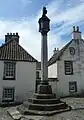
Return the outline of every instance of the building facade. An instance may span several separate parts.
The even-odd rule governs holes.
[[[55,48],[55,51],[53,55],[49,60],[48,65],[48,77],[58,78],[56,79],[58,80],[54,86],[52,86],[55,90],[58,97],[71,96],[75,95],[84,94],[84,75],[83,77],[84,73],[84,41],[81,37],[81,32],[79,31],[79,27],[75,28],[76,27],[73,27],[72,38],[73,39],[60,50],[56,50]]]
[[[19,41],[19,37],[18,33],[7,33],[7,35],[5,35],[5,42],[0,48],[0,102],[21,102],[28,99],[28,97],[30,97],[34,91],[35,89],[36,72],[36,64],[37,60],[30,55],[21,45],[20,47]]]

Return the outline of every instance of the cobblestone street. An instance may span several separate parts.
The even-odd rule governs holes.
[[[39,117],[41,116],[34,117],[36,116],[27,116],[24,120],[29,120],[26,118],[31,118],[33,120],[84,120],[84,108],[83,110],[84,106],[84,98],[66,98],[61,100],[65,101],[74,108],[77,110],[71,110],[73,111],[66,112],[52,116],[48,117],[41,117],[43,116]],[[0,120],[12,120],[11,116],[10,118],[9,115],[7,115],[6,110],[9,108],[0,108]],[[23,117],[22,119],[23,120]]]

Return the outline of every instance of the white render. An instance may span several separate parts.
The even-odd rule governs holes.
[[[52,65],[48,67],[48,78],[57,78],[57,63],[56,63],[52,64]]]
[[[16,80],[3,80],[4,63],[4,62],[5,61],[0,61],[0,103],[2,100],[3,87],[15,87],[15,90],[14,101],[23,101],[28,99],[28,97],[30,97],[33,93],[35,89],[36,72],[36,63],[34,62],[19,62],[21,61],[17,62],[16,60]]]
[[[77,33],[79,32],[73,32],[72,35],[72,39],[81,39],[81,32]]]
[[[57,78],[57,69],[58,71],[57,66],[58,65],[56,61],[54,64],[53,64],[48,67],[48,78]],[[50,81],[49,83],[52,87],[52,91],[53,93],[57,93],[57,81],[56,80],[54,81]]]
[[[76,39],[72,41],[70,45],[68,47],[63,53],[60,58],[61,59],[55,62],[57,63],[54,63],[48,67],[48,74],[49,72],[48,76],[49,75],[48,77],[57,77],[58,80],[59,80],[56,84],[56,90],[55,90],[58,97],[68,96],[72,94],[69,91],[69,82],[72,81],[76,81],[77,83],[77,92],[73,93],[76,94],[82,94],[80,93],[84,92],[84,41],[80,39],[81,37],[78,32],[79,45],[77,41],[77,35],[76,33],[76,37],[75,35]],[[63,70],[65,70],[64,65],[64,61],[66,60],[72,60],[73,62],[73,75],[65,75],[65,71]],[[75,49],[75,54],[73,55],[71,55],[69,51],[69,47],[74,47]],[[55,88],[55,85],[52,85],[52,88]],[[57,73],[57,76],[56,75]]]

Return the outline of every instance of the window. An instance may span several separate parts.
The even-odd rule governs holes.
[[[65,69],[65,75],[72,75],[73,73],[73,61],[64,61]]]
[[[71,55],[74,55],[75,53],[75,49],[72,47],[70,47],[69,50]]]
[[[3,88],[3,94],[2,101],[14,101],[14,87],[9,87],[11,88]]]
[[[36,79],[40,78],[39,77],[39,71],[36,71]]]
[[[15,66],[16,64],[12,62],[5,62],[4,65],[4,74],[3,79],[7,79],[10,80],[15,79]]]
[[[69,82],[69,91],[72,92],[77,92],[77,85],[76,81],[72,81],[74,82]]]

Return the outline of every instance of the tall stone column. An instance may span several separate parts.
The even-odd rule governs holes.
[[[51,85],[49,85],[48,80],[48,65],[47,67],[48,60],[48,56],[47,41],[47,34],[50,30],[50,19],[46,16],[47,12],[46,8],[44,6],[43,8],[43,12],[42,16],[39,20],[39,31],[41,34],[41,82],[39,86],[38,87],[38,93],[47,94],[52,94],[52,92]]]
[[[48,79],[48,68],[47,64],[48,58],[47,41],[47,33],[48,33],[50,29],[49,28],[49,23],[50,21],[48,17],[46,16],[47,12],[46,8],[44,6],[43,10],[43,14],[41,18],[39,20],[39,32],[41,32],[41,37],[42,35],[41,40],[41,82],[39,86],[38,85],[37,93],[35,93],[33,98],[29,98],[28,101],[28,105],[27,104],[26,106],[26,110],[24,106],[25,105],[18,107],[20,108],[18,108],[20,112],[27,115],[27,114],[30,115],[28,114],[33,115],[45,115],[43,116],[47,115],[48,116],[62,112],[71,110],[71,106],[70,108],[65,102],[60,101],[60,99],[57,99],[55,94],[52,93],[52,89],[50,84],[49,86]],[[27,107],[27,105],[28,106],[28,110]]]
[[[41,82],[43,83],[47,82],[45,83],[48,83],[48,66],[47,68],[48,57],[47,44],[47,34],[41,34]]]

